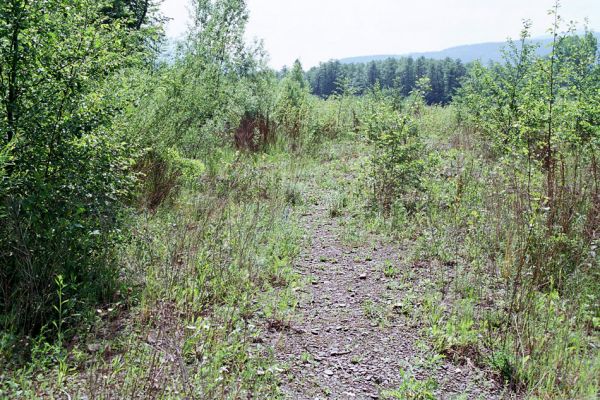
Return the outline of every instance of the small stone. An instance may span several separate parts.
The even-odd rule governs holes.
[[[334,350],[330,352],[331,357],[332,356],[339,356],[349,354],[352,352],[348,350]]]
[[[92,344],[88,344],[87,347],[90,352],[97,352],[100,348],[101,347],[99,343],[90,343]]]
[[[367,278],[367,274],[365,273],[363,273],[359,275],[359,279],[364,280]]]
[[[157,340],[157,336],[156,332],[152,331],[148,334],[147,338],[147,342],[151,344],[157,343],[156,342]]]
[[[335,374],[334,373],[332,370],[328,369],[327,369],[324,371],[325,375],[331,376]]]

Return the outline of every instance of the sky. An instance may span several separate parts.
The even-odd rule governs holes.
[[[270,65],[275,68],[293,64],[294,59],[300,59],[305,68],[310,68],[322,61],[357,56],[384,54],[403,54],[413,52],[435,51],[458,45],[504,40],[518,37],[524,18],[532,20],[532,36],[546,35],[552,20],[547,11],[553,6],[553,0],[310,0],[247,0],[250,16],[246,34],[248,40],[262,39],[270,57]],[[590,30],[600,31],[600,0],[562,0],[560,14],[566,22],[573,20],[581,23],[588,17]],[[167,35],[171,37],[181,36],[189,23],[191,0],[164,0],[161,6],[162,13],[171,19],[167,26]]]

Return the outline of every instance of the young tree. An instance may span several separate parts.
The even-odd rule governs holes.
[[[299,145],[304,132],[305,134],[306,119],[309,109],[308,99],[309,95],[308,87],[300,61],[296,60],[291,71],[288,74],[280,83],[275,111],[276,116],[280,131],[284,136],[289,138],[294,149]]]
[[[43,1],[9,0],[0,3],[0,153],[4,155],[3,178],[0,182],[0,201],[5,211],[0,216],[0,308],[4,314],[13,313],[17,326],[27,330],[39,328],[52,311],[55,275],[63,275],[70,287],[77,287],[83,304],[87,297],[94,301],[107,294],[114,275],[113,266],[105,262],[117,237],[121,202],[131,182],[127,173],[129,161],[123,141],[114,134],[111,127],[112,116],[122,106],[101,86],[117,71],[141,60],[138,36],[117,20],[107,21],[96,1],[88,0],[51,0]]]

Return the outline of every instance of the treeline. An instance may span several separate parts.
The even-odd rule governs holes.
[[[349,87],[357,94],[363,94],[378,84],[384,89],[393,89],[403,97],[408,97],[411,92],[417,88],[417,83],[420,79],[425,77],[429,78],[431,89],[426,94],[425,99],[428,104],[448,104],[456,90],[460,85],[460,80],[467,74],[467,67],[458,59],[454,60],[449,58],[442,60],[427,59],[422,56],[414,60],[411,56],[401,58],[391,58],[381,61],[373,61],[369,63],[358,63],[344,64],[337,60],[322,63],[317,67],[311,68],[306,74],[314,95],[325,98],[335,93],[342,91],[344,86]]]

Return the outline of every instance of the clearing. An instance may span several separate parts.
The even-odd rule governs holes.
[[[430,318],[419,311],[433,279],[440,275],[440,266],[428,263],[407,261],[407,244],[398,244],[383,235],[372,232],[359,220],[360,216],[347,208],[364,160],[356,150],[341,145],[304,171],[308,203],[302,208],[300,220],[306,232],[306,245],[297,262],[297,272],[305,278],[306,285],[301,288],[296,316],[292,321],[272,325],[267,338],[285,372],[282,389],[290,399],[349,398],[393,398],[490,399],[510,397],[488,371],[475,366],[466,355],[457,364],[436,353],[423,334],[420,321],[413,318]]]

